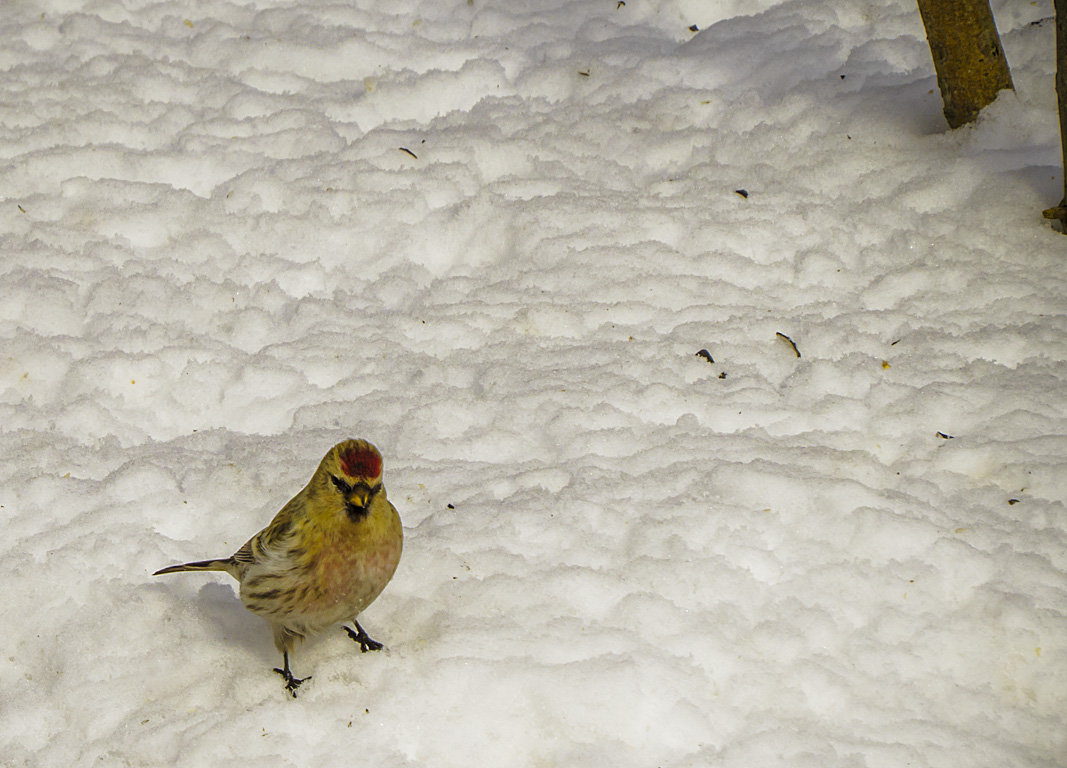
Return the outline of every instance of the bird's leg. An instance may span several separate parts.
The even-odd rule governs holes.
[[[383,644],[372,639],[355,619],[352,620],[357,630],[353,630],[346,626],[343,627],[353,641],[359,643],[362,652],[366,652],[372,650],[376,651],[383,648]]]
[[[285,689],[296,699],[296,690],[300,685],[311,677],[299,678],[294,677],[290,670],[289,663],[288,652],[283,650],[283,668],[274,668],[274,671],[281,675],[285,680]]]

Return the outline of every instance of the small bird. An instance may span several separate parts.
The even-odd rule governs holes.
[[[240,582],[240,599],[247,609],[265,618],[272,627],[275,645],[283,655],[283,667],[273,669],[285,679],[285,688],[295,699],[297,689],[306,679],[293,676],[288,658],[296,642],[338,623],[351,621],[355,628],[342,627],[364,652],[382,649],[382,644],[370,638],[355,618],[380,594],[396,570],[402,552],[402,525],[396,509],[387,499],[382,480],[382,456],[376,447],[363,439],[350,439],[337,444],[325,455],[308,484],[278,512],[273,521],[228,558],[199,561],[163,568],[152,575],[189,571],[225,571]]]

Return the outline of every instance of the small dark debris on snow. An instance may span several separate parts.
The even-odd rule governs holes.
[[[591,73],[587,70],[585,71],[578,71],[578,75],[585,77],[589,77]]]
[[[452,503],[448,503],[447,506],[448,509],[453,510],[455,509],[455,507]]]
[[[1012,505],[1016,504],[1020,502],[1020,499],[1016,498],[1009,498],[1007,504]]]
[[[954,439],[956,437],[937,430],[936,434],[939,438],[947,440]]]
[[[696,356],[704,358],[709,364],[713,364],[715,362],[709,351],[706,349],[701,349],[694,355]]]
[[[693,32],[698,32],[699,30],[698,25],[694,24],[688,27],[689,30]]]
[[[743,188],[734,190],[736,194],[746,199],[749,197],[749,192]]]
[[[625,6],[626,4],[624,0],[618,0],[617,5],[617,9],[619,9]]]
[[[724,379],[727,377],[727,373],[724,371],[720,372],[720,373],[718,377],[720,379]]]
[[[398,147],[399,150],[406,153],[412,157],[418,160],[418,156],[414,152],[409,149],[405,147]]]
[[[780,332],[776,332],[776,337],[781,339],[788,343],[794,352],[797,358],[801,358],[801,354],[797,346],[793,340],[788,336]]]

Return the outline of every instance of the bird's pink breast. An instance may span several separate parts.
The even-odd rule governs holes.
[[[318,598],[312,600],[308,608],[310,612],[321,610],[329,611],[341,605],[354,616],[370,603],[384,588],[394,573],[399,560],[399,547],[395,544],[382,543],[367,551],[341,546],[326,547],[318,556],[315,568]]]

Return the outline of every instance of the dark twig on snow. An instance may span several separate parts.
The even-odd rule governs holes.
[[[794,352],[797,358],[801,358],[801,354],[797,346],[793,340],[788,336],[780,332],[776,332],[776,336],[781,339],[788,343]]]

